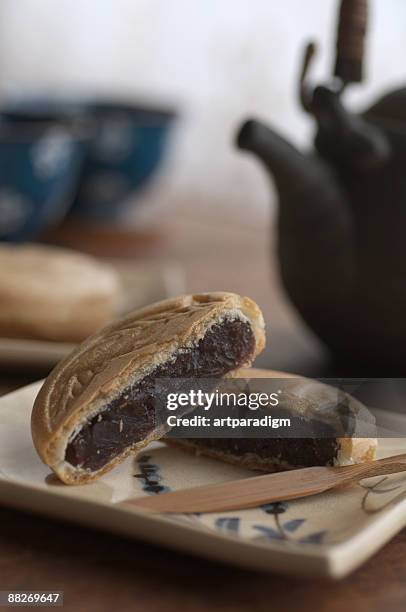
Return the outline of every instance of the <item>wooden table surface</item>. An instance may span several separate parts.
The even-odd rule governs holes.
[[[114,536],[21,513],[11,509],[0,508],[0,590],[64,590],[65,609],[78,611],[131,610],[153,612],[204,611],[239,611],[298,610],[342,612],[349,610],[394,612],[406,609],[406,531],[402,532],[357,572],[340,582],[296,578],[245,571]],[[303,327],[283,295],[270,251],[266,228],[236,228],[186,218],[162,223],[152,242],[141,236],[127,233],[125,239],[111,235],[106,249],[106,236],[99,240],[96,234],[89,239],[85,233],[58,234],[58,240],[98,254],[153,259],[171,258],[180,261],[185,268],[187,291],[232,290],[252,296],[261,305],[270,330],[267,350],[258,365],[322,376],[327,361],[317,342]],[[0,372],[0,393],[8,392],[39,377],[39,372],[6,372]]]

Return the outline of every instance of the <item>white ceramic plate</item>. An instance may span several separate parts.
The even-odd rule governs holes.
[[[122,311],[127,312],[131,310],[148,304],[157,301],[180,294],[184,291],[184,282],[182,269],[175,262],[168,262],[164,265],[149,262],[140,264],[128,263],[130,264],[116,263],[115,266],[119,274],[123,290],[123,298]],[[9,369],[14,367],[33,367],[37,369],[49,369],[73,350],[74,345],[69,343],[47,341],[27,339],[12,339],[0,337],[0,364],[6,365]]]
[[[406,524],[406,474],[365,480],[353,487],[287,503],[275,503],[258,509],[218,514],[162,516],[150,515],[119,504],[126,498],[249,476],[252,472],[206,458],[194,456],[158,443],[152,445],[136,458],[131,458],[95,483],[71,488],[60,483],[40,461],[32,445],[29,425],[31,408],[41,383],[36,383],[0,398],[0,504],[100,528],[104,530],[142,539],[201,556],[260,570],[335,577],[342,577],[361,565]],[[406,417],[393,413],[378,413],[378,424],[388,430],[398,432],[405,429]],[[406,439],[386,438],[380,444],[378,453],[382,456],[406,452]]]

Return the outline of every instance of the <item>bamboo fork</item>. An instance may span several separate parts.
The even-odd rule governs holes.
[[[275,501],[282,501],[318,494],[334,488],[355,483],[364,478],[389,474],[406,471],[406,453],[366,463],[340,467],[313,467],[252,477],[245,479],[198,487],[134,499],[128,499],[120,503],[140,509],[163,513],[208,513],[250,508]]]

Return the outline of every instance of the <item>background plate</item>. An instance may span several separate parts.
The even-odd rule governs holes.
[[[164,265],[146,262],[141,264],[109,262],[113,265],[119,274],[123,290],[122,313],[171,297],[184,293],[184,281],[182,268],[175,262],[168,262]],[[37,371],[50,369],[64,357],[72,351],[75,345],[68,343],[28,339],[0,338],[0,365],[4,364],[8,369],[15,368],[33,368]]]
[[[286,503],[274,503],[257,509],[217,514],[167,517],[147,514],[119,504],[126,498],[249,476],[252,472],[206,458],[191,455],[158,443],[153,444],[136,458],[130,458],[112,472],[90,485],[70,487],[61,484],[40,461],[33,447],[30,432],[30,411],[41,383],[36,383],[0,398],[0,504],[79,523],[156,543],[201,556],[259,570],[336,577],[343,577],[364,562],[406,524],[406,474],[364,480],[352,487]],[[377,414],[379,425],[395,432],[405,427],[406,417],[387,412]],[[406,440],[398,438],[380,440],[379,456],[395,454],[406,451]]]

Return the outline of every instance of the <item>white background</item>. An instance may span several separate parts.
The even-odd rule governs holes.
[[[204,201],[209,214],[222,206],[227,213],[232,209],[237,219],[256,221],[263,219],[268,210],[269,192],[264,173],[252,159],[233,150],[232,139],[237,123],[249,113],[266,119],[301,146],[309,140],[311,126],[299,107],[296,98],[297,76],[303,45],[310,37],[320,41],[320,50],[313,73],[320,78],[329,74],[332,58],[337,1],[330,0],[2,0],[0,6],[0,93],[46,90],[56,93],[74,93],[78,91],[100,95],[137,96],[177,104],[182,110],[183,119],[172,142],[171,155],[158,180],[144,196],[151,214],[180,202]],[[371,12],[368,65],[368,83],[351,91],[350,104],[361,107],[386,87],[406,82],[405,56],[406,4],[404,0],[371,0]]]

